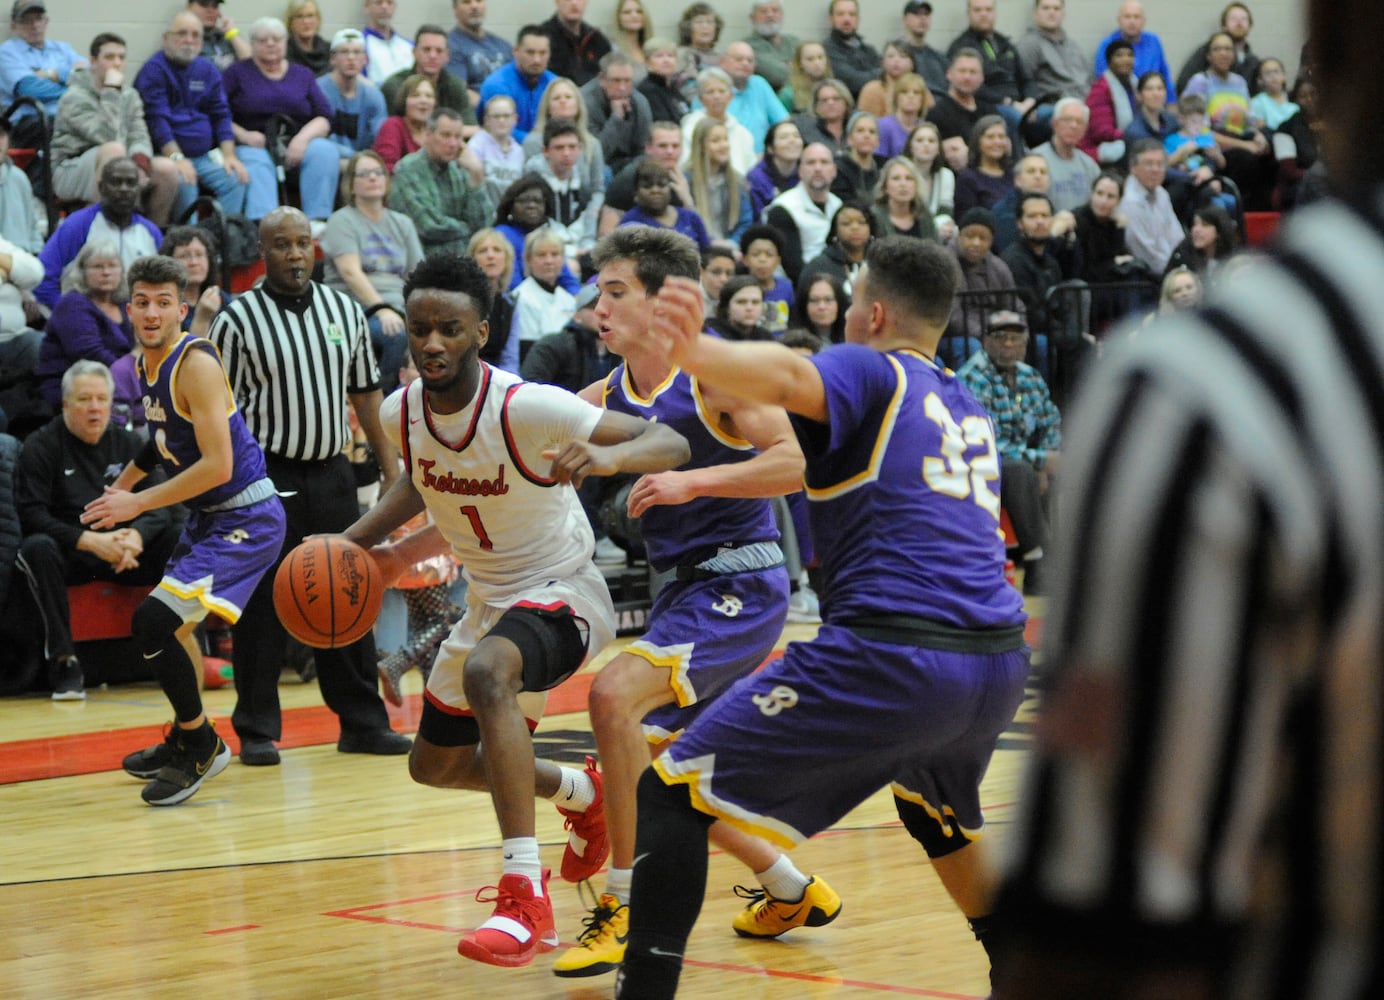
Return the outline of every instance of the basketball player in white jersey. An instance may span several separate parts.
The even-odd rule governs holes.
[[[439,252],[418,265],[404,288],[410,351],[421,378],[387,399],[380,419],[404,458],[406,473],[345,535],[363,546],[378,545],[397,527],[427,507],[435,525],[398,543],[374,549],[387,582],[419,558],[450,548],[462,565],[468,586],[466,614],[444,641],[429,679],[409,773],[423,785],[490,791],[502,833],[504,858],[492,917],[459,942],[460,954],[490,964],[519,967],[558,943],[535,833],[535,794],[556,800],[589,853],[608,851],[594,762],[585,771],[534,760],[530,733],[541,717],[547,691],[570,675],[614,636],[614,613],[604,580],[592,562],[594,539],[574,488],[588,475],[653,472],[679,467],[691,454],[684,437],[659,424],[601,409],[555,387],[528,383],[478,360],[489,333],[490,282],[471,259]]]

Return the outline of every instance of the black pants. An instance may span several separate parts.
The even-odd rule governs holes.
[[[1048,523],[1042,495],[1039,490],[1038,473],[1027,461],[1003,459],[1001,474],[1001,503],[1009,515],[1022,554],[1048,545]]]
[[[19,569],[24,573],[41,615],[45,638],[45,656],[50,661],[74,653],[67,587],[95,581],[112,582],[124,585],[152,585],[159,582],[180,532],[181,521],[147,542],[136,568],[117,574],[110,565],[92,554],[73,549],[67,550],[48,534],[30,535],[24,538],[20,548]]]
[[[288,637],[275,612],[272,599],[273,581],[280,560],[310,534],[341,532],[359,517],[355,484],[350,464],[344,455],[319,462],[299,462],[266,454],[268,473],[280,493],[288,526],[280,559],[265,574],[233,630],[233,659],[237,704],[231,720],[240,740],[281,740],[282,731],[278,684]],[[321,694],[328,707],[339,716],[342,734],[383,730],[389,727],[388,715],[377,689],[376,648],[372,632],[348,648],[314,651]]]

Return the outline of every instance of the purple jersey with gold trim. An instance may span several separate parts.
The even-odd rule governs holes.
[[[213,356],[221,367],[220,353],[210,341],[185,334],[172,347],[152,373],[146,370],[146,357],[138,360],[139,385],[151,437],[155,444],[166,474],[170,478],[202,458],[194,427],[189,415],[176,406],[176,380],[182,361],[190,350],[204,350]],[[185,502],[189,508],[200,509],[220,503],[238,494],[253,483],[266,478],[266,467],[262,450],[246,427],[227,382],[228,413],[233,461],[232,475],[228,481]]]
[[[720,546],[779,540],[779,534],[770,502],[765,499],[698,497],[677,506],[653,506],[642,515],[642,531],[649,560],[659,572],[679,564],[695,564],[713,556]],[[689,443],[692,458],[678,469],[687,470],[747,461],[758,453],[751,443],[727,433],[705,407],[696,379],[676,368],[645,398],[638,396],[623,363],[606,378],[602,399],[604,408],[659,422],[681,433]]]
[[[911,615],[965,630],[1010,627],[1025,622],[1021,596],[1004,578],[1004,546],[999,527],[999,462],[991,419],[955,375],[913,351],[882,353],[860,345],[840,345],[811,358],[823,378],[828,424],[793,417],[806,460],[806,483],[814,541],[829,587],[822,614],[828,623],[887,614]]]

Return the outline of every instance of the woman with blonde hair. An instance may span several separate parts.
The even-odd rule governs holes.
[[[600,142],[589,130],[589,116],[586,104],[576,84],[565,78],[558,78],[549,84],[540,101],[533,129],[525,137],[523,148],[529,162],[526,166],[526,171],[533,172],[537,166],[532,160],[543,155],[543,134],[547,122],[552,119],[569,119],[575,122],[582,145],[582,157],[577,169],[582,187],[603,197],[606,186],[606,173],[604,156]]]
[[[814,88],[823,81],[833,78],[833,72],[829,57],[823,45],[815,41],[804,41],[798,45],[791,60],[788,83],[778,94],[789,113],[805,113],[811,111]]]
[[[753,221],[748,183],[731,163],[731,146],[726,126],[713,118],[703,118],[693,130],[687,174],[695,208],[702,220],[711,239],[737,242],[740,235]]]
[[[873,212],[881,236],[896,235],[936,239],[936,229],[923,190],[923,180],[916,166],[907,157],[895,156],[886,162],[880,173],[880,178],[873,195]]]
[[[925,115],[934,103],[923,76],[910,72],[902,75],[895,82],[889,100],[888,114],[879,119],[880,145],[879,153],[887,158],[899,155],[907,155],[907,139],[910,132],[925,120]]]
[[[408,274],[424,257],[414,222],[406,215],[386,208],[391,176],[381,155],[370,149],[353,154],[341,176],[341,199],[345,205],[330,216],[320,241],[323,250],[325,284],[354,298],[364,308],[380,370],[382,389],[387,394],[398,385],[398,373],[409,355],[405,326],[403,288]]]
[[[641,0],[619,0],[615,8],[613,28],[609,37],[613,47],[628,56],[634,65],[634,81],[636,85],[643,80],[647,73],[647,59],[644,46],[654,35],[652,19]]]
[[[909,133],[903,152],[917,168],[923,183],[923,196],[933,217],[939,238],[947,240],[955,233],[954,211],[956,178],[942,153],[940,131],[934,123],[923,121]]]
[[[489,336],[480,353],[482,360],[518,374],[518,343],[512,343],[510,332],[513,316],[513,304],[508,295],[511,286],[516,260],[513,244],[504,234],[494,228],[485,228],[474,232],[468,244],[467,255],[474,259],[489,281],[492,295],[492,304],[489,316]]]
[[[313,72],[315,77],[320,77],[330,71],[331,44],[319,34],[321,23],[321,13],[316,0],[289,0],[286,11],[285,22],[289,30],[287,56],[288,61],[304,66]]]

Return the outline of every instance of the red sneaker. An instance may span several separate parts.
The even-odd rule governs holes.
[[[486,887],[478,892],[476,898],[480,902],[496,902],[495,910],[491,917],[459,942],[458,951],[462,956],[483,963],[508,967],[517,967],[529,964],[537,953],[553,950],[559,943],[550,900],[546,894],[550,871],[543,870],[544,897],[535,897],[530,878],[516,874],[503,874],[498,887]],[[489,890],[495,890],[495,896],[482,896]]]
[[[558,811],[566,818],[564,826],[569,832],[569,841],[565,848],[560,870],[562,879],[576,884],[597,874],[607,859],[610,851],[603,805],[602,777],[595,758],[587,756],[585,770],[595,787],[595,796],[590,806],[584,811],[571,811],[558,806]]]

